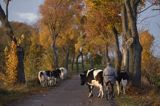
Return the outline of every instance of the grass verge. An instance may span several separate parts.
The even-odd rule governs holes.
[[[148,88],[150,89],[146,88],[138,89],[132,88],[131,90],[131,88],[127,91],[127,95],[121,95],[116,97],[116,101],[118,105],[119,106],[160,106],[160,91],[156,88]]]
[[[7,87],[1,87],[0,90],[0,106],[6,106],[11,103],[21,98],[23,98],[28,95],[34,94],[40,92],[38,93],[43,92],[45,92],[49,89],[47,88],[43,88],[37,83],[38,82],[34,80],[36,79],[34,79],[29,81],[24,85],[18,85],[10,87],[9,86]]]

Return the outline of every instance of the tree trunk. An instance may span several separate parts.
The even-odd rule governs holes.
[[[130,54],[131,52],[130,56],[131,60],[130,67],[131,71],[133,71],[133,77],[132,81],[133,85],[138,86],[142,85],[141,84],[141,57],[142,47],[139,41],[139,37],[137,27],[137,8],[138,4],[140,1],[141,0],[136,0],[137,2],[136,4],[132,3],[135,1],[130,2],[130,0],[125,0],[125,4],[127,12],[128,19],[129,23],[130,31],[131,29],[131,34],[134,39],[133,45],[130,50]]]
[[[72,72],[74,69],[74,64],[75,56],[75,52],[74,52],[72,57],[71,68]]]
[[[67,47],[66,50],[66,61],[65,66],[68,71],[69,58],[69,47]]]
[[[83,53],[81,51],[80,55],[81,54],[82,61],[81,65],[82,63],[82,71],[84,71],[84,62]]]
[[[53,47],[52,45],[53,49],[53,61],[54,63],[53,62],[54,69],[58,68],[58,57],[56,45],[54,40]]]
[[[134,53],[133,47],[132,45],[129,49],[129,71],[131,79],[132,81],[134,74],[134,67],[133,69],[134,65],[134,55],[133,51]]]
[[[127,40],[127,35],[130,36],[127,34],[128,30],[128,21],[126,9],[124,3],[121,8],[121,13],[122,27],[123,34],[122,35],[122,66],[125,68],[123,69],[129,73],[129,51],[126,44]]]
[[[116,67],[115,67],[118,73],[119,71],[120,73],[121,68],[122,56],[121,52],[119,48],[118,34],[118,33],[115,27],[114,26],[112,30],[115,38],[116,44],[115,50],[116,48],[115,53],[115,63]]]
[[[128,21],[127,14],[126,10],[125,5],[122,5],[121,9],[121,13],[122,27],[122,32],[123,30],[122,39],[122,45],[127,41],[127,37],[128,27]]]
[[[106,46],[105,51],[105,56],[106,60],[105,58],[106,64],[109,62],[110,62],[110,60],[108,50],[108,46],[106,44],[105,48]]]
[[[77,73],[79,72],[79,64],[78,60],[80,56],[80,55],[79,53],[76,59],[76,63]]]
[[[21,83],[25,83],[25,79],[24,66],[24,51],[22,47],[18,46],[17,47],[18,62],[18,82]]]
[[[141,59],[142,51],[142,47],[138,39],[137,38],[135,42],[134,53],[134,57],[135,55],[134,62],[135,62],[134,65],[134,70],[133,83],[135,86],[140,86],[141,84]]]
[[[90,63],[90,67],[91,69],[94,68],[94,62],[92,54],[91,54],[89,58]]]

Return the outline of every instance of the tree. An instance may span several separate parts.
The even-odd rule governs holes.
[[[40,41],[39,39],[41,39],[45,36],[42,37],[42,35],[39,35],[39,33],[35,31],[33,31],[29,38],[30,40],[30,44],[28,48],[28,54],[26,54],[25,59],[25,65],[26,75],[27,79],[31,79],[35,78],[40,70],[52,70],[52,64],[53,66],[52,61],[53,63],[52,59],[51,48],[49,48],[50,46],[47,48],[45,42]],[[45,44],[42,44],[43,43]]]
[[[122,64],[126,67],[127,71],[128,69],[132,76],[133,84],[139,86],[141,83],[141,57],[142,49],[141,45],[139,41],[139,37],[137,27],[137,17],[138,11],[141,1],[142,0],[120,0],[116,2],[119,4],[121,4],[121,15],[123,34],[122,38],[124,50],[125,52],[123,54],[123,60],[125,56],[127,61],[128,62],[123,62],[126,64]],[[110,0],[102,1],[104,0],[101,0],[97,1],[93,1],[93,3],[95,3],[97,5],[106,4],[104,3],[112,4],[117,1]],[[121,62],[121,56],[118,56],[119,52],[118,47],[117,45],[117,51],[118,61],[115,63],[119,64],[116,66],[120,67],[117,69],[120,70]],[[128,39],[132,38],[134,40],[129,40],[129,42],[132,41],[134,42],[129,45],[129,48],[127,46],[126,44]],[[111,24],[113,27],[113,32],[116,32],[115,25],[116,24]],[[108,11],[114,10],[114,8],[113,8]],[[110,16],[109,13],[106,15]],[[111,16],[114,16],[112,13]],[[117,39],[117,36],[114,37]],[[118,9],[120,10],[120,6]],[[109,6],[105,7],[108,8],[108,7]],[[119,14],[117,13],[116,13],[117,15]],[[129,52],[128,52],[128,48],[129,50]],[[130,54],[128,56],[128,53]],[[103,11],[105,11],[104,9]],[[117,42],[116,44],[118,44]],[[115,34],[116,36],[116,33]],[[130,64],[127,64],[128,63]]]
[[[118,10],[121,10],[117,7],[120,7],[119,1],[100,0],[94,1],[90,0],[86,0],[87,6],[87,23],[85,29],[86,27],[87,39],[93,40],[94,37],[94,46],[98,48],[101,48],[101,50],[103,53],[105,57],[105,61],[108,62],[110,61],[110,59],[108,55],[109,50],[108,49],[110,45],[114,45],[117,46],[117,45],[112,42],[116,40],[115,38],[114,40],[114,33],[112,33],[112,26],[115,26],[119,28],[117,29],[121,29],[119,27],[121,23],[120,21],[120,17],[118,15],[120,11]],[[98,41],[102,41],[98,43],[97,43]],[[96,50],[95,47],[93,50]],[[100,45],[102,46],[98,46],[98,44]],[[118,48],[120,47],[116,47]],[[98,51],[94,51],[96,52]],[[92,45],[93,47],[93,44]]]
[[[74,48],[77,38],[77,36],[75,32],[75,29],[72,25],[73,24],[72,22],[70,27],[68,27],[66,31],[60,35],[60,36],[57,40],[57,46],[62,49],[63,52],[60,54],[66,57],[62,60],[62,61],[66,62],[63,64],[67,70],[68,68],[69,62],[69,58],[71,55],[72,54],[74,58],[75,46]]]
[[[67,0],[45,0],[44,4],[40,7],[40,11],[42,15],[42,19],[41,21],[43,25],[47,26],[49,31],[52,38],[52,44],[54,60],[54,68],[57,68],[58,66],[58,49],[56,44],[58,36],[59,37],[61,33],[61,32],[65,31],[65,30],[67,27],[71,17],[72,17],[72,15],[69,7],[70,5],[71,0],[70,2],[70,0],[66,1]]]
[[[18,73],[16,73],[18,78],[17,82],[20,83],[25,83],[24,66],[23,68],[22,64],[23,66],[23,61],[24,57],[23,56],[24,52],[22,47],[19,45],[18,44],[16,39],[14,35],[14,33],[10,24],[8,20],[8,9],[6,9],[6,14],[5,14],[3,9],[2,8],[0,4],[0,20],[2,24],[2,25],[5,29],[6,34],[8,35],[12,43],[13,41],[16,46],[17,44],[16,49],[15,51],[18,59],[17,65],[18,63],[17,67]],[[9,4],[9,1],[11,0],[7,0],[6,2],[8,7]],[[8,8],[7,6],[6,8]]]

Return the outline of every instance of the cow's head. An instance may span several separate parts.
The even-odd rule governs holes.
[[[86,82],[86,72],[84,72],[80,74],[81,85],[84,85]]]

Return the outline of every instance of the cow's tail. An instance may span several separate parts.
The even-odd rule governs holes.
[[[38,74],[38,78],[40,83],[44,80],[44,72],[42,71],[41,70]]]
[[[39,71],[38,76],[39,80],[43,75],[43,71]]]

